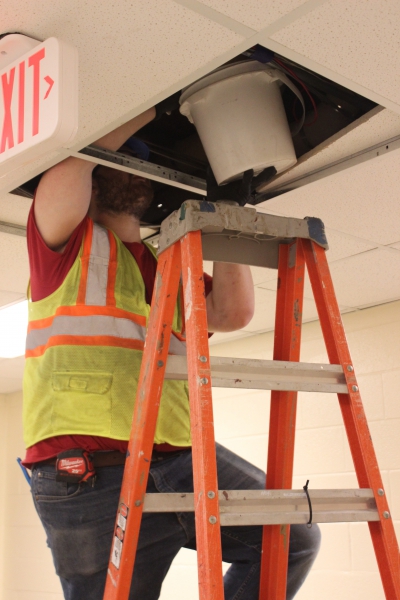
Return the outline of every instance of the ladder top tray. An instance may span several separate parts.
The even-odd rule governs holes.
[[[201,230],[202,234],[203,256],[205,260],[236,263],[273,268],[277,268],[279,244],[289,243],[298,238],[310,239],[324,248],[329,249],[323,223],[319,218],[309,217],[298,219],[261,213],[250,207],[240,207],[233,203],[223,202],[209,202],[205,200],[186,200],[179,209],[164,220],[161,226],[159,242],[159,254],[191,231]]]

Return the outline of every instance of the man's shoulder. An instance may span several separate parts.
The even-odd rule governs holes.
[[[75,229],[62,251],[56,251],[48,247],[44,241],[36,225],[34,214],[32,206],[28,219],[27,228],[27,241],[30,270],[30,280],[32,299],[34,301],[42,300],[57,290],[64,280],[79,254],[83,239],[88,223],[88,217],[85,217],[82,221]]]

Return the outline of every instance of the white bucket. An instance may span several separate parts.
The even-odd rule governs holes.
[[[253,169],[256,175],[266,168],[273,166],[278,173],[296,164],[296,157],[278,83],[282,80],[299,98],[303,106],[303,119],[296,128],[297,132],[304,122],[304,104],[301,94],[282,72],[255,61],[246,61],[220,68],[185,89],[180,99],[181,106],[180,111],[195,125],[216,179],[219,185],[240,178],[245,171]]]

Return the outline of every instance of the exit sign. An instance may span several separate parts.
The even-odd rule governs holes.
[[[78,57],[77,50],[69,44],[55,38],[50,38],[42,43],[30,40],[32,48],[26,52],[26,43],[22,55],[15,59],[15,44],[20,41],[16,37],[29,39],[17,34],[4,37],[0,43],[0,177],[11,171],[28,163],[51,151],[67,145],[75,136],[78,125]],[[7,56],[11,57],[12,62],[4,66]]]

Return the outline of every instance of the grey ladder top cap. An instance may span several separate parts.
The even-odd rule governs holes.
[[[159,242],[159,254],[191,231],[201,230],[202,235],[204,258],[208,260],[220,260],[228,262],[236,262],[273,268],[277,268],[278,245],[282,243],[289,243],[296,238],[311,239],[325,249],[329,249],[325,235],[324,224],[320,219],[307,217],[304,220],[261,213],[251,207],[241,207],[231,202],[218,202],[214,203],[203,200],[187,200],[182,205],[180,209],[174,212],[165,219],[161,226]],[[237,253],[238,260],[228,260],[235,257],[226,255],[226,246],[232,239],[248,245]],[[262,246],[271,255],[270,259],[260,259],[255,255],[263,253]],[[248,260],[242,258],[250,248],[252,256],[248,256]],[[206,249],[211,246],[215,256],[210,256]],[[220,250],[223,245],[225,250]]]

